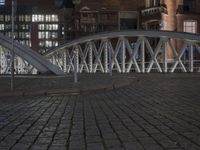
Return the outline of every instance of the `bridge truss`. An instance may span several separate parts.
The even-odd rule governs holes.
[[[37,73],[45,74],[52,73],[58,75],[63,75],[64,73],[56,66],[52,64],[48,61],[42,56],[28,47],[20,44],[21,43],[15,42],[14,43],[14,47],[15,59],[14,57],[15,64],[14,68],[15,72],[15,74],[39,74]],[[3,36],[5,35],[0,34],[0,74],[10,74],[11,72],[11,55],[12,45],[12,41],[10,38]]]
[[[160,31],[120,31],[122,32],[104,33],[82,38],[72,41],[54,49],[48,52],[45,56],[49,61],[55,65],[59,66],[62,71],[66,73],[74,72],[75,70],[80,73],[84,72],[89,73],[94,73],[98,72],[107,73],[114,71],[121,73],[138,72],[138,73],[161,72],[200,72],[200,45],[199,47],[200,40],[200,36],[195,34]]]
[[[29,48],[14,41],[14,51],[16,55],[15,60],[15,74],[37,74],[38,72],[43,73],[52,73],[58,75],[62,75],[74,72],[83,73],[81,72],[92,73],[100,72],[104,73],[115,72],[123,73],[136,72],[140,73],[159,72],[200,72],[200,36],[195,34],[160,31],[120,31],[122,32],[103,33],[81,38],[67,43],[51,50],[43,56],[35,52]],[[11,40],[0,33],[0,74],[10,74],[11,58],[10,52],[12,49]]]

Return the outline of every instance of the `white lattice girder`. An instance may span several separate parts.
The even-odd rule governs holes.
[[[53,72],[53,73],[58,75],[62,75],[65,73],[62,71],[56,66],[52,64],[48,61],[41,55],[37,53],[28,47],[20,44],[21,43],[15,42],[14,43],[14,53],[18,56],[25,60],[33,66],[40,72],[42,73],[46,73]],[[0,46],[1,46],[5,48],[10,51],[12,50],[12,40],[9,38],[0,33]]]
[[[186,33],[180,32],[163,31],[159,31],[137,30],[129,30],[131,31],[127,31],[109,32],[101,33],[89,36],[84,37],[68,42],[53,49],[49,51],[44,55],[49,56],[52,54],[56,51],[59,51],[66,47],[71,47],[74,45],[88,42],[89,41],[95,41],[101,39],[110,39],[118,37],[151,37],[153,38],[158,37],[162,37],[180,39],[188,39],[194,41],[200,41],[200,36],[197,34]]]
[[[199,36],[193,34],[185,33],[180,33],[160,31],[123,31],[119,32],[109,33],[91,36],[78,39],[63,45],[47,53],[46,56],[50,57],[63,49],[69,49],[70,52],[66,52],[66,54],[70,59],[69,63],[66,65],[70,67],[67,72],[73,71],[74,63],[74,57],[72,52],[75,46],[78,51],[78,58],[76,58],[78,62],[77,66],[80,73],[84,71],[91,73],[97,73],[99,67],[101,72],[105,73],[112,72],[112,69],[123,73],[132,71],[141,72],[150,72],[154,69],[158,70],[158,72],[174,72],[179,66],[183,72],[189,71],[194,72],[193,48],[194,45],[198,45],[199,40]],[[176,50],[174,45],[172,44],[171,39],[186,39],[187,45],[185,45],[184,45],[182,50]],[[185,52],[185,47],[188,45],[190,48],[189,63],[189,69],[187,69],[182,60]],[[159,42],[154,47],[150,44],[149,37],[155,37],[159,38]],[[174,61],[168,60],[167,50],[171,49],[174,55]],[[136,42],[134,47],[131,47],[129,38],[136,37]],[[117,39],[117,41],[112,43],[112,39]],[[148,59],[146,58],[148,54]]]

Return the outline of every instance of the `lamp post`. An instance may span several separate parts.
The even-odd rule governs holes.
[[[14,54],[15,56],[14,51],[14,27],[15,23],[14,25],[15,19],[15,10],[16,0],[12,0],[12,43],[11,58],[11,91],[14,91],[14,56],[15,58]]]

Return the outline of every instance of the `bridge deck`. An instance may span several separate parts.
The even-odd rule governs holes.
[[[131,85],[104,92],[99,92],[81,95],[49,96],[13,97],[0,97],[0,149],[20,149],[43,150],[47,149],[54,150],[60,150],[64,149],[75,150],[75,149],[82,150],[105,150],[134,150],[132,149],[141,150],[175,150],[188,149],[196,150],[200,149],[200,95],[199,88],[200,90],[199,74],[146,74],[142,75],[132,74],[136,78],[131,78]],[[88,82],[94,83],[94,80],[90,79]],[[50,83],[56,81],[51,79]],[[55,79],[62,81],[62,79]]]

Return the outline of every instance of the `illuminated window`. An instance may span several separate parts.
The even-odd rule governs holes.
[[[0,15],[0,21],[4,21],[4,16],[2,15]]]
[[[40,39],[44,39],[45,37],[45,32],[38,32],[38,38]]]
[[[44,47],[45,46],[45,42],[44,41],[40,41],[39,44],[40,47]]]
[[[30,22],[31,20],[31,16],[27,15],[25,15],[25,20],[26,22]]]
[[[26,32],[25,35],[26,38],[30,38],[30,32]]]
[[[4,24],[0,24],[0,30],[4,30],[5,27]]]
[[[45,17],[43,16],[45,15],[32,15],[32,22],[44,22]]]
[[[20,41],[19,40],[20,44],[25,45],[26,44],[25,41]]]
[[[0,5],[5,5],[5,0],[0,0]]]
[[[7,22],[11,21],[11,16],[9,15],[5,15],[5,21]]]
[[[58,24],[53,24],[52,27],[53,25],[53,30],[58,30]]]
[[[51,15],[46,15],[46,22],[51,22]]]
[[[43,24],[39,24],[38,27],[39,30],[45,30],[45,25]]]
[[[52,25],[51,24],[47,24],[46,26],[46,30],[52,30]]]
[[[53,15],[51,16],[52,18],[53,23],[54,22],[58,22],[58,15]]]
[[[38,15],[38,21],[40,22],[44,22],[44,15]]]
[[[57,47],[58,45],[58,41],[53,41],[53,47]]]
[[[46,47],[52,47],[52,41],[46,41]]]
[[[46,22],[58,22],[58,15],[47,15],[45,16]]]
[[[45,35],[46,33],[46,39],[49,39],[50,37],[50,32],[46,32]]]
[[[20,39],[24,39],[25,37],[25,33],[23,32],[19,32],[18,35]]]
[[[58,30],[58,24],[46,24],[46,30]]]
[[[19,17],[18,15],[19,21],[23,21],[23,15],[19,15]]]
[[[52,39],[58,38],[58,33],[56,32],[52,32]]]
[[[36,22],[37,20],[37,15],[32,15],[32,22]]]
[[[184,21],[184,32],[193,33],[197,33],[197,22],[195,21]]]

